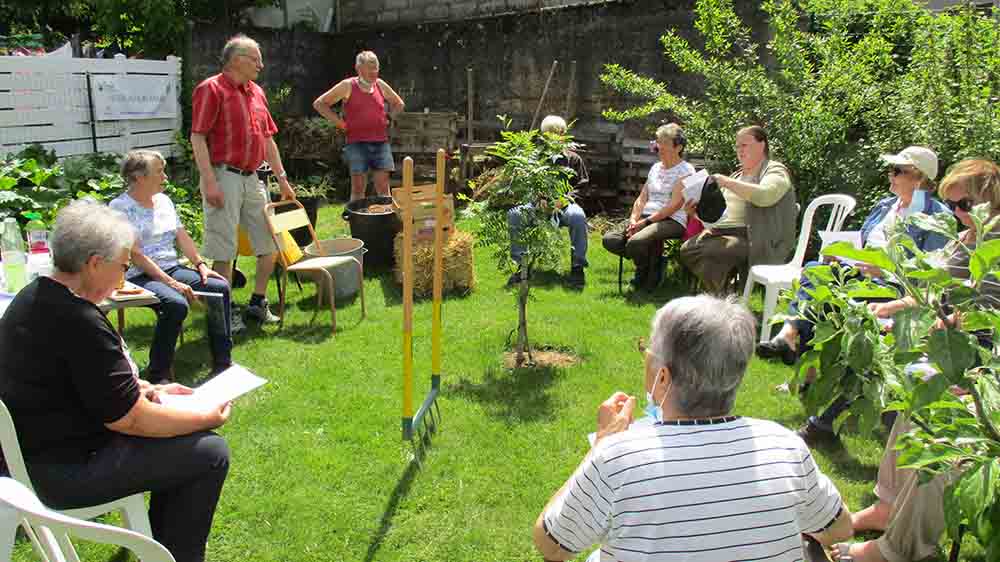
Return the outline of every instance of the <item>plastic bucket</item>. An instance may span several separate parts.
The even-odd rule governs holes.
[[[354,257],[364,265],[364,255],[367,251],[365,244],[362,240],[355,238],[338,238],[318,241],[318,249],[313,242],[303,248],[304,256],[308,258],[340,256]],[[359,291],[362,280],[356,265],[351,262],[336,266],[333,270],[335,277],[335,297],[339,299],[352,296]]]

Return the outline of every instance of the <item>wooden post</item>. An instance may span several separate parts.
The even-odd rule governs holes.
[[[403,401],[402,420],[404,439],[411,439],[413,430],[413,360],[412,337],[413,289],[413,192],[413,159],[407,156],[403,161],[402,207],[403,229],[402,267],[403,287],[402,297],[403,303]]]
[[[473,137],[474,133],[473,123],[474,96],[473,69],[470,65],[467,69],[467,138],[466,142],[471,145],[474,141]]]
[[[570,74],[567,88],[565,104],[563,113],[563,117],[567,122],[571,121],[573,113],[575,112],[574,102],[577,89],[576,82],[577,60],[572,60],[570,64]]]
[[[553,76],[558,64],[558,60],[554,60],[551,68],[537,107],[532,120],[529,130],[534,129],[538,121],[538,118]]]
[[[443,287],[443,259],[445,208],[444,197],[446,170],[446,153],[444,149],[438,149],[436,160],[436,177],[435,200],[436,212],[435,216],[433,290],[432,335],[432,390],[440,386],[442,345],[441,340],[441,310]]]

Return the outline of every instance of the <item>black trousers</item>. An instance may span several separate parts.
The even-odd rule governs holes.
[[[42,502],[53,509],[71,509],[100,504],[141,492],[151,491],[149,514],[154,538],[166,547],[178,562],[203,562],[207,539],[216,507],[229,467],[229,449],[224,439],[212,432],[199,432],[188,435],[170,438],[146,438],[116,434],[106,446],[90,454],[86,462],[72,464],[26,463],[35,490]]]

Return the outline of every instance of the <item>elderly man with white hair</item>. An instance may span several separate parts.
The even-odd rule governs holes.
[[[588,265],[586,254],[588,249],[587,228],[587,218],[582,208],[574,202],[558,210],[553,214],[553,220],[563,227],[568,228],[571,246],[571,269],[568,280],[571,286],[581,289],[585,286],[585,275],[584,270]],[[508,226],[512,242],[510,250],[511,257],[520,269],[526,249],[515,241],[523,226],[525,211],[533,207],[533,203],[529,202],[510,209],[508,216]],[[589,181],[589,175],[582,157],[570,147],[561,155],[555,157],[554,163],[571,169],[575,172],[569,181],[573,190]],[[540,128],[541,133],[565,134],[568,128],[564,119],[555,115],[549,115],[543,119]],[[515,272],[508,281],[507,285],[512,286],[519,282],[521,273]]]
[[[534,527],[534,542],[546,560],[568,560],[597,543],[600,547],[589,556],[588,562],[628,560],[639,562],[667,561],[710,562],[741,560],[797,561],[804,559],[802,533],[827,546],[852,535],[849,511],[831,480],[821,473],[804,442],[780,424],[731,414],[736,394],[753,353],[756,321],[747,309],[733,300],[704,295],[675,299],[658,310],[652,322],[650,345],[645,351],[644,383],[651,423],[632,424],[637,399],[619,391],[599,406],[596,441],[584,460],[541,512]]]
[[[245,314],[263,323],[276,323],[279,319],[270,311],[266,297],[266,288],[274,267],[277,249],[267,224],[263,209],[269,199],[266,189],[258,180],[256,171],[263,161],[268,162],[278,180],[283,199],[295,199],[274,138],[278,130],[269,112],[267,100],[262,88],[254,82],[264,65],[259,45],[249,37],[239,34],[229,40],[222,50],[222,72],[204,80],[196,87],[192,95],[191,141],[194,158],[199,171],[204,213],[204,256],[213,261],[213,269],[222,274],[232,286],[232,264],[237,255],[237,225],[244,226],[257,259],[255,286]]]
[[[365,198],[368,172],[373,170],[376,193],[380,196],[389,196],[389,173],[395,169],[386,129],[388,124],[385,108],[387,102],[393,115],[403,110],[404,103],[401,97],[383,80],[378,77],[380,68],[377,56],[371,51],[363,51],[357,55],[355,68],[358,76],[342,80],[314,101],[313,106],[320,115],[346,131],[347,141],[343,151],[351,176],[351,200]],[[343,101],[343,119],[336,114],[330,107]]]

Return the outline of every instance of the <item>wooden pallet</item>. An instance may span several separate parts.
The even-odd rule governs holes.
[[[394,152],[407,153],[434,153],[440,148],[444,148],[449,152],[457,148],[456,139],[458,132],[459,115],[455,113],[430,112],[426,113],[418,112],[406,112],[395,115],[390,128],[391,145]]]

